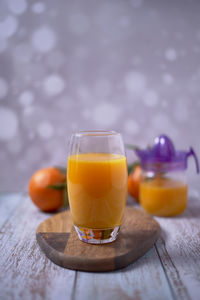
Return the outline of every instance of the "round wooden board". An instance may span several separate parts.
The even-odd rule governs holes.
[[[73,226],[69,210],[59,213],[42,222],[37,229],[36,236],[38,242],[41,248],[49,259],[59,266],[75,270],[101,272],[115,270],[126,266],[133,262],[146,253],[153,245],[159,236],[160,228],[157,222],[149,215],[143,212],[130,207],[126,207],[124,221],[118,236],[117,240],[111,243],[102,245],[93,245],[85,243],[79,240],[76,232]]]

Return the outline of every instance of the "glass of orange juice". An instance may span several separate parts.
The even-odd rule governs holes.
[[[126,204],[127,190],[127,164],[122,137],[119,133],[112,131],[82,131],[72,135],[70,143],[70,154],[68,158],[67,173],[67,179],[68,191],[70,210],[75,229],[81,241],[93,244],[102,244],[111,242],[116,239],[123,220],[124,210]]]

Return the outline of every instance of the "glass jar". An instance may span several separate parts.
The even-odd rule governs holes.
[[[139,194],[140,202],[145,211],[156,216],[165,216],[165,217],[178,215],[184,211],[187,207],[188,189],[186,178],[187,160],[189,156],[193,156],[195,160],[196,164],[197,173],[199,173],[199,164],[194,150],[191,147],[188,152],[184,151],[176,151],[172,142],[167,136],[161,135],[155,139],[153,147],[144,150],[138,149],[134,149],[139,158],[142,170],[142,176],[140,184],[140,190]]]
[[[173,171],[164,173],[160,173],[156,172],[143,170],[142,175],[140,186],[140,202],[145,211],[151,214],[158,216],[173,216],[182,213],[185,209],[187,205],[188,192],[188,188],[186,180],[186,171]]]

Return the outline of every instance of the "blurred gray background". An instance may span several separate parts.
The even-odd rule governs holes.
[[[66,165],[69,135],[74,131],[96,129],[112,129],[122,133],[125,142],[145,146],[158,134],[165,133],[172,137],[177,148],[188,149],[192,145],[200,158],[200,139],[199,135],[200,119],[200,1],[190,0],[169,1],[161,0],[70,0],[29,1],[25,0],[0,0],[0,191],[18,191],[27,189],[27,182],[34,171],[45,166],[58,165]],[[188,172],[190,185],[198,187],[200,178],[195,174],[195,167],[191,158]],[[131,151],[126,151],[130,162],[134,157]]]

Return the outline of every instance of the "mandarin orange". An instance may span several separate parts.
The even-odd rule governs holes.
[[[128,179],[128,191],[130,195],[134,197],[137,202],[139,202],[139,188],[141,176],[142,171],[140,165],[136,165],[133,169],[131,173],[129,174]]]
[[[63,204],[63,189],[57,189],[51,188],[53,184],[54,185],[64,184],[66,181],[66,177],[58,168],[54,167],[51,167],[47,168],[41,169],[34,173],[29,182],[29,186],[28,188],[29,194],[34,204],[43,211],[54,211],[60,208]]]

